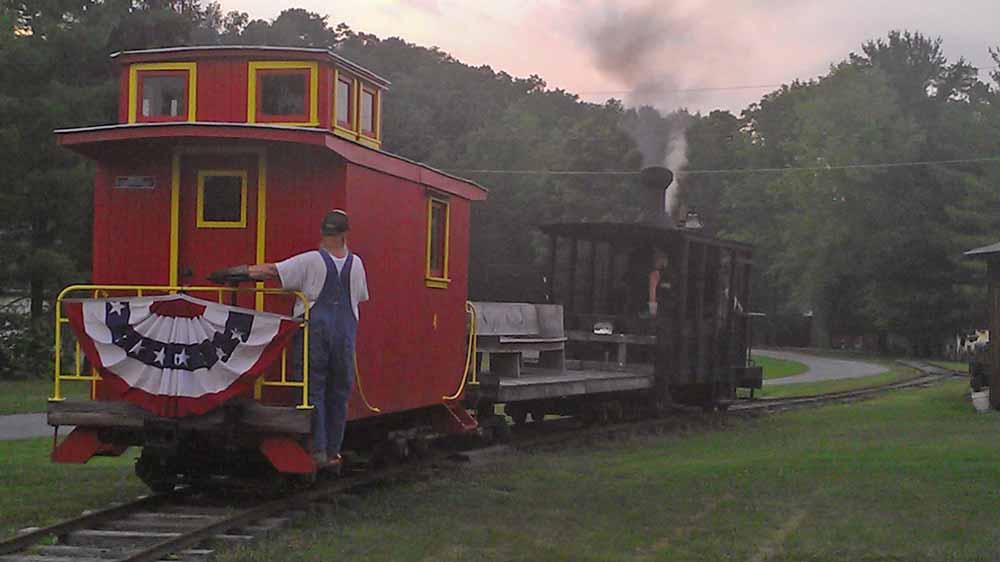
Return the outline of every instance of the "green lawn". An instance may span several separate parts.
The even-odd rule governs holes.
[[[763,368],[763,375],[764,379],[774,379],[788,377],[802,374],[808,370],[808,366],[799,362],[774,358],[760,355],[753,355],[752,357],[754,364]]]
[[[134,455],[129,452],[119,458],[94,458],[84,465],[59,465],[50,462],[51,438],[0,442],[0,498],[0,537],[6,538],[18,529],[30,526],[42,526],[56,522],[60,519],[79,514],[82,510],[107,507],[110,502],[129,500],[148,491],[133,474]]]
[[[731,420],[729,429],[636,440],[578,450],[516,455],[507,463],[379,489],[331,515],[312,515],[297,529],[248,550],[224,556],[226,560],[252,561],[289,560],[597,560],[995,560],[1000,542],[1000,526],[995,525],[1000,471],[1000,417],[972,413],[963,381],[951,381],[930,389],[900,391],[876,400],[772,416],[749,421]]]
[[[961,373],[968,373],[968,362],[944,361],[929,361],[928,363],[947,369],[953,370],[953,371]]]
[[[45,412],[48,398],[53,394],[53,381],[49,378],[43,379],[11,380],[0,380],[0,415],[23,413]],[[62,394],[69,398],[89,398],[90,383],[75,381],[63,383],[62,388]]]

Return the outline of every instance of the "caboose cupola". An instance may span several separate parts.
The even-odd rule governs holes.
[[[156,123],[240,123],[328,129],[342,137],[376,148],[381,145],[381,99],[390,84],[384,78],[325,49],[268,47],[208,46],[125,51],[112,55],[122,67],[119,122],[133,124]]]

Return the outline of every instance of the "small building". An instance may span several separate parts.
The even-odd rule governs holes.
[[[209,272],[233,264],[273,262],[318,246],[320,220],[329,209],[342,208],[351,216],[350,248],[365,260],[372,300],[362,306],[358,348],[358,366],[367,402],[356,392],[351,403],[351,419],[436,406],[457,389],[464,375],[470,203],[485,199],[485,188],[382,150],[382,103],[390,82],[370,71],[324,49],[273,47],[183,47],[121,52],[112,55],[121,68],[119,122],[111,125],[56,131],[59,144],[95,160],[96,172],[94,195],[93,278],[95,284],[179,286],[206,285]],[[240,305],[290,314],[291,298],[258,294],[241,296]]]
[[[987,280],[990,300],[986,303],[989,321],[988,333],[1000,333],[1000,241],[993,244],[970,250],[965,252],[964,256],[985,260],[987,264]],[[974,390],[978,390],[981,385],[990,386],[989,404],[992,409],[1000,409],[1000,356],[1000,345],[990,344],[988,348],[982,349],[982,353],[976,353],[970,366],[970,373]]]

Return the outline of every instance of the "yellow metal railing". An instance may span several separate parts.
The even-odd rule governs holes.
[[[466,385],[478,385],[478,362],[476,358],[477,334],[477,318],[475,309],[471,302],[466,302],[466,311],[470,316],[471,325],[469,331],[469,336],[467,344],[467,356],[464,370],[459,387],[455,393],[451,395],[441,397],[445,400],[454,400],[460,397],[464,391]]]
[[[91,369],[89,374],[83,374],[83,360],[79,341],[73,341],[73,370],[69,373],[62,373],[65,339],[62,333],[63,324],[69,324],[69,319],[63,315],[63,301],[69,298],[107,298],[111,296],[136,297],[182,293],[217,293],[219,303],[224,303],[225,296],[242,293],[255,294],[257,302],[262,302],[263,295],[280,295],[291,296],[302,302],[304,311],[300,325],[302,329],[302,347],[301,378],[295,378],[288,368],[288,348],[282,351],[279,380],[268,380],[263,376],[258,379],[254,388],[254,399],[261,400],[263,386],[299,388],[301,392],[301,399],[297,405],[298,409],[311,409],[308,396],[309,358],[309,304],[304,294],[297,291],[256,286],[248,287],[126,285],[72,285],[62,290],[56,299],[55,308],[54,377],[53,393],[49,401],[60,401],[64,399],[61,386],[63,382],[74,381],[91,382],[91,399],[95,398],[96,383],[101,379],[95,367]]]

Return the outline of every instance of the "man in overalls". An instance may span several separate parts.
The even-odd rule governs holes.
[[[236,278],[242,275],[254,280],[278,279],[285,289],[301,291],[310,302],[309,375],[309,398],[315,409],[312,419],[313,443],[313,457],[320,469],[330,468],[339,469],[341,462],[340,452],[347,420],[347,407],[355,375],[354,355],[358,318],[358,304],[369,299],[365,270],[360,257],[350,252],[346,244],[346,234],[349,229],[348,218],[343,210],[333,210],[326,214],[321,225],[322,238],[319,249],[302,253],[280,262],[236,267],[213,274],[212,278]],[[295,316],[303,313],[301,301],[296,301]]]

